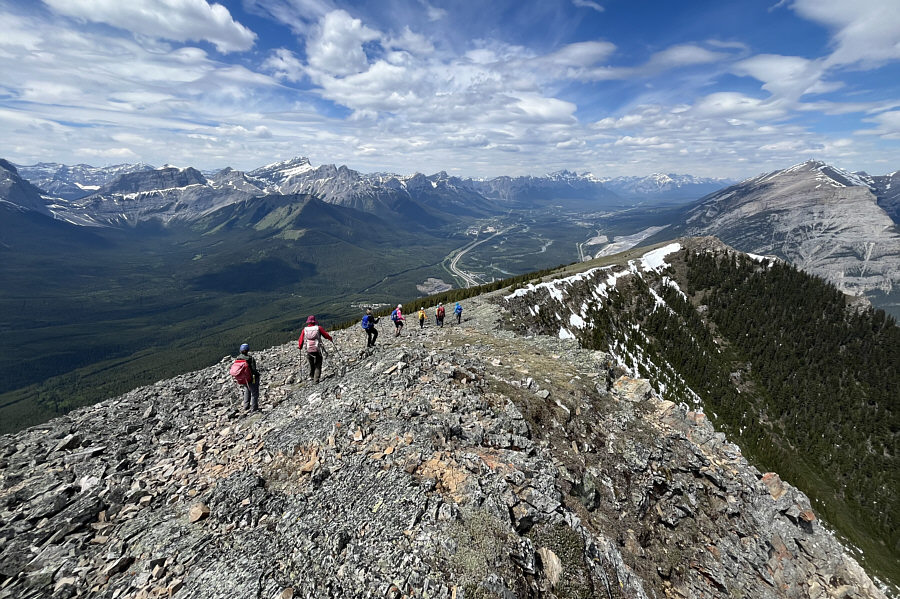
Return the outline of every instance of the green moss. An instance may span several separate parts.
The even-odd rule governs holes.
[[[480,584],[489,574],[502,569],[511,539],[510,532],[488,512],[478,510],[463,515],[463,519],[454,524],[449,531],[450,536],[457,545],[457,551],[450,559],[450,567],[463,587],[472,586],[480,589]],[[469,597],[470,593],[466,591],[465,596]]]

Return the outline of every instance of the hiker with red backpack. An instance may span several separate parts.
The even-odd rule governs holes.
[[[436,325],[442,328],[444,323],[445,313],[445,309],[442,303],[440,303],[436,309],[435,314]]]
[[[235,381],[242,387],[243,393],[243,408],[252,412],[259,412],[259,383],[260,373],[257,367],[255,358],[249,354],[249,344],[245,343],[239,347],[240,353],[232,365],[229,372]]]
[[[298,346],[301,350],[305,349],[310,368],[310,380],[317,384],[320,379],[323,360],[323,351],[324,347],[322,339],[323,337],[334,342],[332,338],[324,328],[317,324],[315,317],[311,315],[306,319],[306,325],[302,331],[298,341]]]

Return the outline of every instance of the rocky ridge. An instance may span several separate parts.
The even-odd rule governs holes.
[[[482,597],[884,597],[856,563],[822,527],[805,496],[772,473],[761,474],[699,413],[659,398],[647,381],[633,378],[607,354],[580,349],[573,339],[517,335],[506,328],[514,319],[506,291],[466,301],[463,324],[420,330],[412,323],[395,339],[384,320],[378,348],[363,351],[364,336],[358,328],[334,333],[340,351],[331,353],[321,385],[306,382],[295,342],[255,353],[263,370],[261,414],[242,414],[226,358],[214,366],[134,391],[0,441],[0,598],[59,597]],[[537,301],[534,293],[537,287],[516,296],[523,302]]]

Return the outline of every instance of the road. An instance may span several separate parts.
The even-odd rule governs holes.
[[[469,251],[475,247],[515,228],[510,226],[509,228],[498,231],[492,235],[483,239],[473,241],[450,253],[445,260],[449,259],[450,261],[448,266],[451,273],[462,280],[467,288],[481,284],[474,276],[459,268],[458,264],[461,258]]]

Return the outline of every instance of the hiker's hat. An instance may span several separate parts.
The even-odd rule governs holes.
[[[249,344],[245,343],[239,347],[240,352],[248,351],[250,347]]]
[[[402,308],[402,304],[398,304],[397,307],[398,308]]]
[[[307,324],[316,323],[316,321],[315,316],[311,315],[307,318],[306,322]]]

